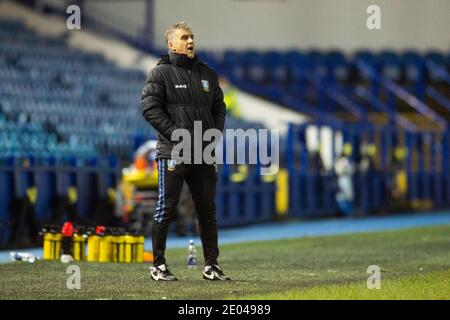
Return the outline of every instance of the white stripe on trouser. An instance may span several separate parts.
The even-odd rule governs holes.
[[[158,182],[159,194],[155,217],[154,218],[155,221],[159,223],[162,221],[164,210],[164,198],[165,194],[164,185],[165,187],[164,180],[164,159],[159,159],[158,162],[158,175],[159,173]]]

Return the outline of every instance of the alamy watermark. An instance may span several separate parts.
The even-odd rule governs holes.
[[[381,289],[381,270],[379,266],[375,265],[370,265],[367,269],[367,273],[371,275],[367,278],[367,288],[370,289]]]
[[[71,15],[66,19],[66,25],[69,30],[75,30],[73,29],[80,30],[81,28],[81,10],[79,6],[75,5],[71,5],[67,7],[66,12],[66,13]]]
[[[371,5],[367,7],[366,13],[371,15],[367,18],[366,23],[366,25],[369,30],[379,30],[382,28],[381,25],[381,10],[379,6],[377,5]]]
[[[66,272],[66,273],[71,275],[67,278],[66,285],[69,290],[80,290],[81,288],[81,270],[79,266],[77,265],[71,265],[67,267]]]
[[[180,129],[174,130],[171,137],[171,142],[178,142],[172,149],[171,157],[178,164],[247,164],[252,165],[261,164],[261,175],[268,175],[277,173],[279,168],[279,129],[257,129],[251,128],[244,131],[243,129],[225,129],[223,135],[219,130],[214,128],[202,131],[202,121],[194,121],[194,130]],[[222,135],[225,140],[225,144],[226,156],[224,156],[224,149],[222,141]]]

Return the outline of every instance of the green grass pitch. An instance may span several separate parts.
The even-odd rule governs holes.
[[[168,250],[167,259],[172,272],[179,278],[179,282],[167,283],[151,281],[147,264],[108,264],[77,262],[81,272],[81,289],[68,289],[66,283],[69,276],[66,272],[68,266],[58,262],[37,261],[33,264],[18,262],[0,265],[0,299],[450,299],[450,225],[406,230],[284,240],[244,243],[221,246],[220,262],[225,272],[233,278],[232,282],[208,282],[202,279],[200,265],[197,270],[189,270],[186,263],[187,249]],[[368,289],[366,284],[368,276],[367,267],[371,265],[378,265],[381,269],[381,289]],[[203,253],[199,250],[199,263]]]

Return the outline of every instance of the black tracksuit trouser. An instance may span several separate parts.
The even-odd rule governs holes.
[[[217,174],[214,165],[198,164],[175,164],[173,160],[160,158],[158,160],[158,173],[159,195],[157,204],[153,220],[152,233],[152,239],[154,262],[154,267],[165,263],[165,259],[164,255],[165,251],[169,224],[175,218],[177,206],[184,179],[186,181],[192,195],[199,221],[200,238],[202,243],[205,262],[205,265],[217,264],[217,259],[219,254],[218,243],[218,233],[216,217],[216,208],[215,203]]]

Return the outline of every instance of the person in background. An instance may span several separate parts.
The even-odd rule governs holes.
[[[353,175],[355,170],[354,165],[351,159],[352,149],[352,145],[348,143],[344,145],[342,153],[335,163],[334,168],[337,179],[338,190],[336,194],[336,199],[339,211],[342,215],[348,216],[352,214],[354,210],[354,196],[353,179]]]
[[[219,78],[219,83],[224,95],[224,101],[226,105],[226,109],[228,114],[235,118],[240,119],[242,118],[242,112],[241,112],[237,97],[237,91],[235,87],[231,84],[227,78],[223,76]]]
[[[381,181],[380,176],[381,176],[376,164],[376,156],[377,152],[376,145],[372,143],[364,144],[361,150],[361,156],[359,162],[359,183],[361,203],[360,209],[362,213],[377,212],[381,204],[379,182]]]
[[[406,148],[402,147],[396,147],[393,153],[388,169],[387,194],[387,202],[389,211],[393,211],[400,210],[406,205],[407,183],[407,178],[404,161],[406,156]]]

